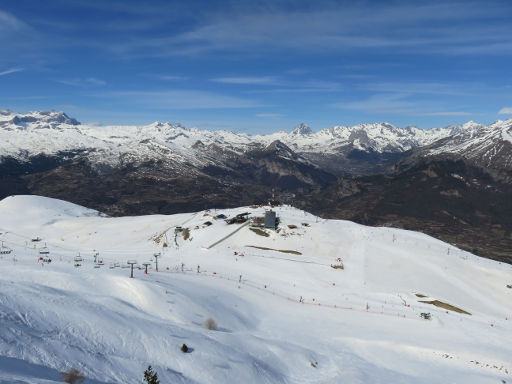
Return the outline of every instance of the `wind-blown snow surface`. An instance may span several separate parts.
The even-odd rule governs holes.
[[[143,370],[151,363],[163,383],[491,383],[512,382],[512,288],[512,267],[471,255],[423,234],[387,228],[371,228],[344,221],[324,220],[287,206],[276,209],[281,221],[279,233],[267,229],[267,238],[237,224],[229,225],[212,217],[220,212],[230,216],[242,212],[261,216],[265,208],[245,208],[177,215],[112,218],[66,202],[35,196],[14,196],[0,201],[0,239],[15,252],[0,257],[0,383],[59,383],[60,372],[75,367],[86,374],[88,383],[141,383]],[[140,265],[156,252],[162,252],[157,273],[152,265],[148,274],[136,268],[134,280],[129,278],[129,269],[122,268],[128,259],[136,259]],[[418,301],[438,299],[472,313],[468,316]],[[47,243],[52,263],[39,263],[39,249]],[[176,225],[190,229],[190,239],[173,235]],[[203,322],[211,316],[219,326],[217,331],[204,329]],[[98,250],[105,265],[95,268],[92,255]],[[79,252],[85,260],[80,267],[74,267],[74,258]],[[337,257],[343,260],[345,269],[333,269],[330,264],[338,264]],[[432,321],[420,319],[420,312],[433,313]],[[253,248],[249,246],[296,251],[292,253]],[[179,351],[183,342],[191,348],[190,354]],[[298,229],[288,229],[287,224],[296,224]],[[167,240],[169,247],[159,246]]]

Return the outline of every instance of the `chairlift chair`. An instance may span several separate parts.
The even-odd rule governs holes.
[[[81,267],[82,260],[83,261],[84,261],[79,252],[78,255],[74,257],[74,266],[77,267]]]
[[[45,242],[45,246],[39,249],[39,254],[42,255],[46,255],[50,254],[50,250],[49,249],[46,245],[46,244]]]
[[[8,247],[4,246],[3,241],[0,249],[0,254],[3,255],[10,254],[12,251],[12,249]]]

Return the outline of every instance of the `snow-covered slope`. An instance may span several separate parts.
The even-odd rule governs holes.
[[[451,155],[456,155],[486,167],[493,168],[512,170],[512,118],[505,121],[498,121],[488,126],[481,125],[471,122],[464,125],[454,135],[434,143],[420,151],[422,156]]]
[[[167,216],[111,218],[73,204],[35,196],[13,196],[0,201],[0,239],[14,252],[0,257],[0,383],[59,383],[61,371],[76,367],[87,376],[86,383],[141,383],[143,370],[151,363],[164,383],[496,383],[512,381],[511,344],[512,319],[512,267],[468,254],[423,234],[387,228],[371,228],[344,221],[323,220],[285,205],[276,209],[281,221],[278,232],[268,229],[256,234],[249,226],[231,225],[214,218],[221,213],[230,216],[246,211],[252,216],[263,215],[265,208],[244,208]],[[134,280],[129,278],[129,269],[122,268],[130,258],[141,264],[160,251],[159,273],[152,262],[148,275],[136,268]],[[419,301],[442,301],[472,314],[465,314]],[[46,245],[50,249],[51,264],[38,261],[40,248]],[[217,331],[206,329],[202,323],[211,316],[219,326]],[[93,264],[93,255],[97,252],[104,265]],[[422,311],[433,314],[431,321],[420,318]],[[186,354],[179,351],[183,342],[192,349]],[[341,259],[345,269],[334,269],[330,265],[341,265]],[[85,261],[73,261],[78,252]],[[174,233],[178,225],[186,231]]]
[[[293,137],[282,140],[297,149],[303,152],[318,152],[327,151],[327,153],[336,153],[341,148],[348,146],[361,150],[367,151],[369,150],[381,153],[384,152],[402,152],[418,146],[426,145],[451,134],[452,128],[437,128],[429,130],[424,130],[414,127],[408,127],[404,128],[396,127],[388,123],[376,123],[374,124],[360,124],[353,126],[337,126],[314,133],[305,130],[299,125],[292,133],[295,137],[301,135],[299,140]]]

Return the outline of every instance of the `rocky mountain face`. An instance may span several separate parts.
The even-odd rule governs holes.
[[[486,126],[471,122],[458,126],[423,130],[413,127],[398,128],[387,123],[338,126],[314,132],[305,124],[300,124],[290,132],[279,132],[267,135],[252,135],[222,131],[205,131],[159,122],[144,126],[99,126],[82,124],[61,112],[32,112],[24,114],[0,111],[0,198],[13,194],[36,194],[64,199],[114,215],[170,213],[203,209],[207,207],[231,207],[259,203],[268,199],[272,188],[276,189],[280,200],[304,207],[316,213],[333,218],[346,218],[366,224],[398,226],[423,231],[491,257],[502,258],[511,253],[510,236],[512,225],[505,217],[509,208],[512,162],[512,120],[502,121]]]
[[[482,125],[472,122],[467,123],[455,130],[453,135],[451,135],[427,145],[413,149],[410,155],[405,158],[402,162],[398,164],[399,169],[407,169],[410,165],[424,161],[425,158],[432,159],[461,159],[476,166],[486,169],[491,172],[497,177],[504,178],[509,182],[511,181],[512,163],[512,119],[505,121],[499,121],[487,126]]]
[[[32,128],[49,128],[58,129],[60,124],[71,125],[79,125],[80,123],[75,119],[71,118],[64,113],[48,112],[49,111],[30,112],[26,114],[14,114],[10,111],[4,110],[0,112],[0,127],[6,130],[20,129],[27,128],[28,125]]]

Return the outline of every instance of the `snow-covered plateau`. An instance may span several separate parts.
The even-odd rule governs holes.
[[[421,233],[387,228],[366,227],[346,221],[324,220],[286,205],[274,208],[280,220],[278,230],[257,228],[244,224],[227,224],[219,215],[233,216],[247,212],[250,218],[264,215],[268,207],[246,207],[184,214],[113,218],[64,201],[35,196],[12,196],[0,201],[0,239],[3,243],[0,258],[0,383],[60,383],[62,372],[74,367],[86,376],[85,383],[141,383],[144,371],[150,363],[163,383],[512,383],[512,288],[512,266],[475,256]],[[134,278],[130,278],[129,260],[136,261]],[[218,327],[205,327],[205,320],[212,318]],[[189,347],[188,354],[179,350],[184,343]],[[160,253],[157,273],[154,255]],[[144,262],[150,262],[148,273],[144,274]]]

